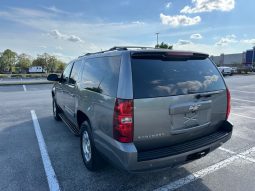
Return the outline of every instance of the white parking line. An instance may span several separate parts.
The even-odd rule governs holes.
[[[195,181],[200,178],[204,178],[203,177],[216,171],[229,165],[235,161],[237,159],[241,157],[238,155],[244,156],[250,153],[255,151],[255,147],[252,147],[252,148],[245,151],[241,153],[237,154],[234,155],[226,159],[219,162],[204,169],[200,170],[185,177],[177,180],[159,188],[154,190],[155,191],[169,191],[178,189],[185,185]]]
[[[255,109],[255,107],[254,106],[250,106],[244,105],[246,106],[240,105],[242,106],[235,106],[231,108],[238,109],[247,109],[252,110]],[[254,111],[255,111],[255,110],[254,110]]]
[[[248,88],[246,87],[251,88],[249,87],[254,86],[254,84],[249,84],[251,85],[241,86],[239,87],[244,88]]]
[[[231,98],[231,100],[236,101],[242,101],[246,102],[255,103],[255,101],[247,100],[243,99]]]
[[[238,114],[234,113],[231,112],[232,115],[234,115],[245,118],[250,119],[251,119],[255,120],[255,118],[251,117]]]
[[[50,191],[60,191],[60,187],[54,170],[51,163],[47,150],[46,146],[41,130],[36,114],[34,110],[31,110],[31,114],[34,126],[34,128],[38,142],[42,160],[47,178],[48,183]]]
[[[28,91],[27,90],[25,85],[23,85],[24,92]]]
[[[237,154],[237,156],[238,156],[243,159],[247,160],[247,161],[255,163],[255,159],[250,157],[248,157],[244,155],[238,154],[236,152],[229,150],[225,148],[220,147],[219,149],[228,153],[233,154]]]
[[[232,89],[229,91],[234,91],[244,93],[248,93],[255,94],[255,92],[250,91],[236,90]]]

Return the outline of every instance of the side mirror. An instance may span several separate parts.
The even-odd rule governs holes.
[[[49,74],[47,78],[48,81],[60,81],[60,79],[57,74]]]

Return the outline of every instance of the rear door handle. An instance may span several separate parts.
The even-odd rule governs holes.
[[[184,129],[175,130],[171,130],[171,134],[180,134],[194,131],[200,129],[202,129],[209,126],[210,124],[210,122],[208,122],[202,125],[198,125],[190,128]]]

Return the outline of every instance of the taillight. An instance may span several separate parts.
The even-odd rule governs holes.
[[[133,100],[117,99],[116,100],[114,109],[113,126],[113,137],[118,141],[124,143],[129,143],[133,141]]]
[[[230,113],[231,105],[231,97],[229,89],[227,88],[226,92],[227,90],[227,108],[226,115],[226,119],[228,119]]]

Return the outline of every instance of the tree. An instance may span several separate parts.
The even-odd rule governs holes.
[[[58,60],[57,59],[55,56],[50,56],[48,60],[47,71],[53,73],[51,72],[55,72],[57,69]]]
[[[38,55],[36,59],[34,61],[33,59],[32,65],[35,66],[42,66],[44,70],[45,68],[47,71],[48,67],[47,69],[48,65],[48,62],[50,55],[46,53],[45,53],[41,55]]]
[[[157,45],[155,45],[155,48],[170,49],[173,49],[173,45],[169,45],[163,42],[161,44]]]
[[[45,71],[50,72],[62,72],[64,69],[66,65],[65,63],[53,56],[47,53],[42,54],[37,56],[37,58],[33,60],[32,57],[24,53],[17,55],[17,53],[9,49],[8,49],[3,52],[0,52],[0,72],[12,72],[10,71],[17,72],[22,72],[22,73],[26,72],[31,65],[34,66],[42,66]]]
[[[55,56],[52,56],[46,53],[40,55],[39,54],[35,60],[33,60],[32,65],[35,66],[41,66],[48,72],[52,73],[58,71],[58,72],[62,72],[65,67],[65,63],[64,63],[56,58]]]
[[[59,60],[58,59],[57,68],[57,72],[62,73],[64,70],[66,66],[67,65],[63,62]]]
[[[18,57],[18,61],[16,65],[18,67],[19,67],[21,72],[26,72],[31,65],[32,65],[32,61],[31,56],[28,55],[24,53],[20,54]]]
[[[17,59],[17,53],[10,50],[11,49],[7,49],[1,54],[0,61],[0,68],[1,72],[11,71],[11,67],[14,66],[15,66]]]

